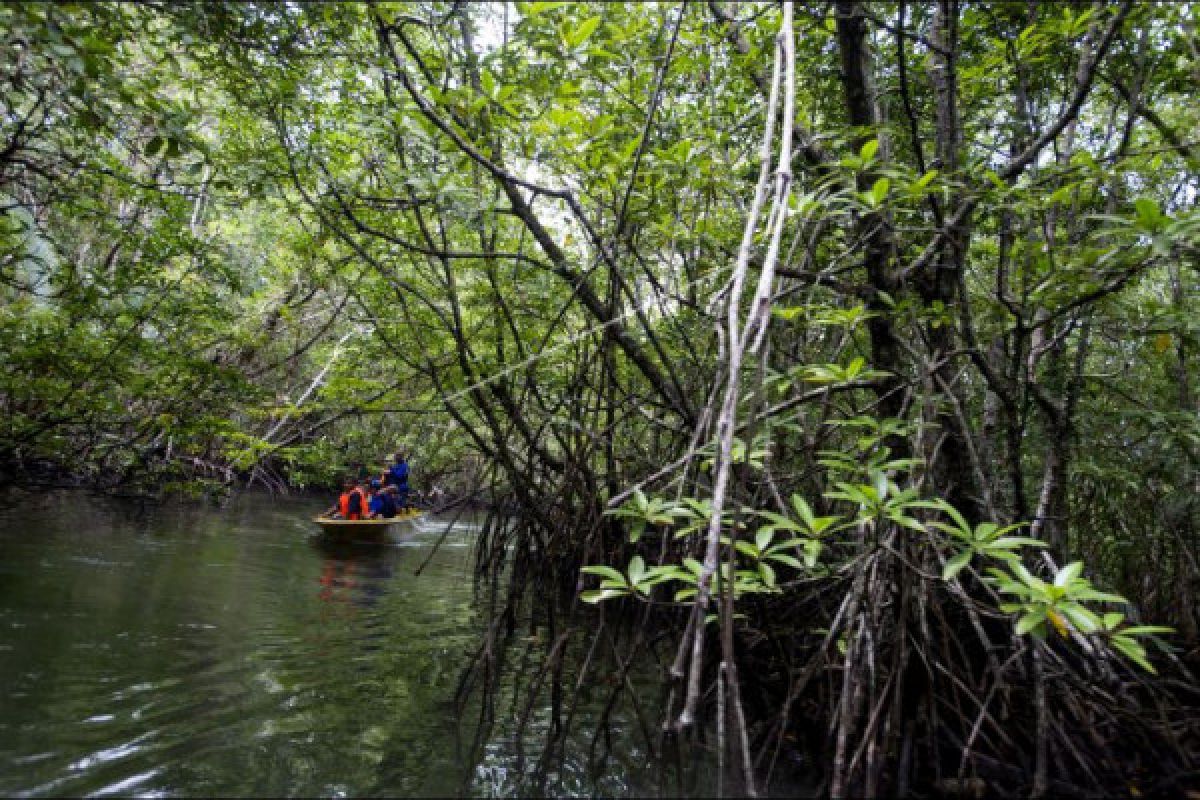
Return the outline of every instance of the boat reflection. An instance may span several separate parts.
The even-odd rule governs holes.
[[[368,544],[330,540],[324,536],[313,539],[313,545],[321,557],[317,595],[320,600],[330,603],[341,603],[363,608],[374,607],[385,594],[403,556],[402,548],[391,547],[386,544]]]

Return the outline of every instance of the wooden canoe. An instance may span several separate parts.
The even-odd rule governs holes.
[[[413,521],[422,516],[425,512],[415,510],[403,513],[389,519],[347,520],[318,516],[313,519],[322,529],[325,535],[338,538],[349,539],[384,540],[393,528]]]

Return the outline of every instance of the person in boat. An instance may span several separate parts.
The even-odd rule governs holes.
[[[396,517],[398,510],[393,486],[380,487],[380,481],[372,481],[372,488],[375,492],[371,495],[369,508],[371,512],[372,518],[390,519]]]
[[[334,506],[326,512],[328,517],[335,519],[357,520],[366,518],[369,512],[367,495],[364,487],[354,480],[347,477],[344,483],[343,492]]]
[[[385,503],[381,486],[381,481],[378,479],[372,479],[369,484],[368,497],[368,519],[378,519],[384,517]]]
[[[385,490],[390,497],[391,502],[395,509],[397,515],[401,515],[405,510],[401,504],[399,498],[399,489],[395,486],[388,486]]]
[[[367,512],[364,519],[374,519],[378,518],[378,504],[377,497],[379,485],[378,479],[368,479],[363,483],[367,505]]]
[[[384,476],[385,484],[396,487],[397,493],[397,505],[402,510],[407,510],[409,506],[409,466],[403,452],[396,452],[394,458],[394,463],[390,465]]]

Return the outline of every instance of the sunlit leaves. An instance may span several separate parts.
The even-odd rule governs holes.
[[[762,469],[765,461],[770,455],[770,449],[763,445],[765,440],[761,437],[749,444],[739,437],[733,437],[729,456],[731,464],[746,464],[757,469]],[[699,450],[700,454],[709,455],[701,462],[705,467],[711,469],[716,464],[716,441]]]
[[[909,185],[908,189],[911,194],[919,194],[925,192],[931,185],[938,174],[938,170],[933,169],[928,171],[915,181]]]
[[[790,321],[801,318],[809,324],[822,326],[841,327],[854,329],[875,315],[867,310],[862,304],[848,308],[836,308],[820,305],[799,305],[801,306],[777,307],[772,311],[778,318]]]
[[[567,2],[547,0],[540,0],[533,2],[518,2],[516,5],[518,10],[522,13],[528,16],[534,16],[567,5]]]
[[[793,370],[793,374],[799,379],[809,383],[820,384],[834,384],[847,383],[857,380],[873,379],[884,375],[879,371],[867,369],[865,360],[862,356],[853,358],[847,365],[835,364],[813,364],[800,366]]]
[[[1044,638],[1051,629],[1065,638],[1072,629],[1080,634],[1106,637],[1113,648],[1146,670],[1153,672],[1144,647],[1139,638],[1169,633],[1172,629],[1161,626],[1123,626],[1124,616],[1121,612],[1098,612],[1086,604],[1093,603],[1127,604],[1126,600],[1118,595],[1097,590],[1087,578],[1082,577],[1083,563],[1076,561],[1061,567],[1050,582],[1037,577],[1017,561],[1013,561],[1004,568],[989,569],[990,579],[998,591],[1011,597],[1012,601],[1001,604],[1001,610],[1018,615],[1014,630],[1018,635],[1031,634]]]
[[[671,525],[677,518],[683,515],[677,505],[657,497],[647,497],[640,489],[636,489],[626,504],[606,513],[619,518],[627,519],[630,523],[629,537],[631,542],[636,542],[648,527]]]
[[[1141,197],[1135,200],[1136,222],[1139,228],[1153,234],[1162,228],[1167,221],[1158,204],[1152,197]]]
[[[876,180],[869,191],[860,194],[860,198],[867,207],[874,209],[880,207],[884,202],[888,196],[890,190],[891,182],[889,178],[885,177],[881,177]]]
[[[587,18],[564,34],[564,40],[567,46],[571,49],[577,49],[587,41],[596,31],[600,26],[602,19],[599,15]]]
[[[1012,531],[1019,530],[1024,524],[1001,526],[995,523],[986,521],[972,527],[959,512],[942,499],[918,502],[918,507],[934,509],[945,513],[952,521],[933,520],[929,525],[950,535],[961,550],[947,560],[942,575],[944,580],[953,579],[974,557],[989,558],[1006,562],[1018,562],[1023,547],[1045,548],[1044,543],[1035,538],[1009,535]]]

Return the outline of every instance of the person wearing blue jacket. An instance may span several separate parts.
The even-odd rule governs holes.
[[[369,518],[376,519],[381,518],[390,519],[396,515],[396,504],[388,489],[382,488],[380,481],[376,479],[370,482],[371,491],[368,505],[369,513]]]
[[[397,515],[398,511],[394,487],[389,486],[378,490],[372,498],[370,507],[373,514],[385,519],[392,519]]]
[[[395,461],[388,469],[384,476],[384,480],[388,485],[397,487],[397,503],[400,509],[408,509],[409,481],[409,466],[403,452],[397,452],[394,457]]]

